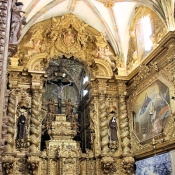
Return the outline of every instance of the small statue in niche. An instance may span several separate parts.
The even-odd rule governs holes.
[[[79,132],[79,126],[80,126],[78,122],[78,114],[73,114],[71,123],[72,129],[73,130],[75,130],[78,134]]]
[[[26,23],[26,19],[25,17],[21,17],[21,13],[25,13],[26,12],[22,11],[23,3],[21,2],[15,2],[12,6],[12,13],[11,26],[10,39],[10,43],[15,44],[16,44],[19,39],[20,38],[22,25],[25,25]]]
[[[65,109],[66,119],[67,121],[71,122],[73,117],[73,109],[74,105],[72,104],[71,99],[67,99],[66,102],[66,111]]]
[[[27,134],[26,133],[26,129],[27,121],[26,116],[25,118],[23,111],[22,114],[19,116],[17,126],[17,139],[25,139]]]
[[[109,147],[111,151],[115,151],[118,147],[118,142],[117,131],[117,127],[116,118],[117,117],[113,116],[110,121],[109,124],[110,131],[109,140]]]
[[[54,115],[54,107],[55,109],[54,104],[54,99],[52,98],[50,98],[48,104],[48,113],[53,113]]]
[[[74,106],[71,101],[71,99],[67,99],[66,102],[66,115],[72,114],[73,112],[73,106]]]
[[[110,141],[118,141],[117,132],[117,128],[116,117],[115,119],[114,115],[110,121],[109,125],[110,129]]]
[[[27,132],[29,125],[29,121],[28,121],[30,117],[27,115],[31,115],[30,112],[28,97],[27,99],[26,96],[22,96],[21,99],[18,104],[17,110],[17,114],[19,117],[17,119],[16,123],[17,127],[16,138],[16,147],[20,149],[22,149],[27,148],[30,144],[30,142],[28,136],[28,132]]]

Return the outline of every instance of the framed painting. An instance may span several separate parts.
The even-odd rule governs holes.
[[[141,142],[154,137],[155,136],[163,132],[163,130],[166,124],[167,120],[171,113],[170,110],[170,99],[169,90],[168,86],[161,81],[157,80],[138,95],[134,104],[133,111],[132,109],[133,125],[133,131],[136,136],[139,140]]]

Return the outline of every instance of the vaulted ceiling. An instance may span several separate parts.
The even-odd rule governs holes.
[[[115,2],[114,6],[111,8],[106,8],[102,2],[106,0],[18,0],[24,4],[23,10],[26,11],[27,23],[22,30],[22,34],[21,39],[25,34],[29,30],[31,26],[39,22],[56,16],[60,16],[71,13],[75,15],[88,24],[104,34],[107,39],[112,46],[114,50],[116,55],[124,54],[123,55],[126,61],[128,48],[129,38],[129,31],[130,23],[135,11],[136,6],[145,5],[154,10],[161,19],[162,17],[162,21],[165,20],[166,16],[165,10],[163,8],[163,0],[134,0],[136,1],[128,0],[110,0]]]

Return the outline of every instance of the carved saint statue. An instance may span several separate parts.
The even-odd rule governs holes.
[[[25,17],[21,17],[21,13],[26,13],[22,11],[23,3],[21,2],[15,2],[12,6],[12,13],[11,26],[10,39],[10,43],[17,43],[18,39],[20,38],[22,25],[25,25],[26,23],[26,19]]]
[[[54,113],[54,99],[52,98],[50,98],[48,104],[48,113]]]
[[[116,118],[113,116],[110,121],[109,123],[110,131],[110,141],[118,141],[117,132],[117,127]]]
[[[17,139],[25,139],[26,137],[26,128],[27,122],[26,118],[23,113],[19,116],[17,126]]]
[[[66,102],[66,111],[65,112],[66,116],[72,115],[73,113],[73,109],[74,105],[72,104],[71,99],[67,99]]]
[[[71,125],[73,130],[77,131],[79,134],[79,126],[80,126],[78,122],[78,114],[74,114],[72,118]]]

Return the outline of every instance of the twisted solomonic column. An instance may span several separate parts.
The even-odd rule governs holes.
[[[31,153],[35,153],[39,151],[39,147],[40,139],[39,134],[40,136],[40,127],[39,129],[40,123],[39,119],[40,115],[40,110],[39,110],[41,99],[41,94],[39,89],[34,89],[33,91],[31,103],[31,110],[30,127],[30,139],[31,145],[29,149]]]
[[[15,144],[14,139],[15,129],[14,131],[15,125],[14,127],[15,123],[15,104],[16,102],[15,91],[13,90],[12,89],[9,97],[9,101],[7,110],[8,114],[7,132],[6,146],[6,150],[5,151],[9,153],[13,152],[14,144]]]
[[[121,94],[119,96],[119,119],[120,127],[121,137],[120,135],[122,143],[122,145],[121,143],[122,147],[123,155],[127,155],[130,154],[130,147],[129,132],[129,126],[127,114],[125,100],[125,95]]]
[[[105,95],[101,95],[99,99],[99,113],[100,125],[100,129],[101,145],[101,150],[103,154],[107,154],[109,152],[108,143],[109,142],[108,137],[108,121],[106,117],[107,113],[106,112]]]

